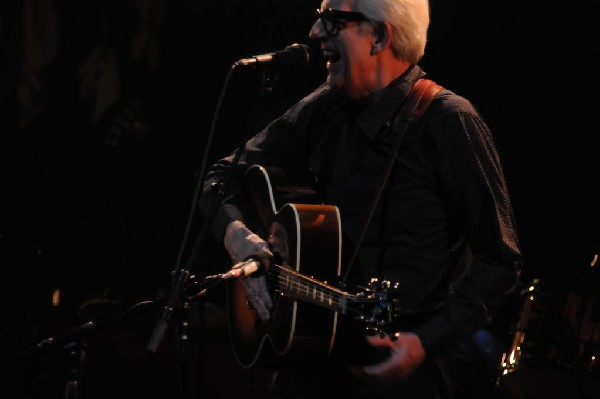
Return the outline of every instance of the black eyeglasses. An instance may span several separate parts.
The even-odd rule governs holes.
[[[341,30],[347,26],[347,22],[355,21],[356,22],[369,21],[369,19],[363,14],[359,12],[344,11],[328,8],[323,10],[317,9],[316,12],[317,17],[321,20],[326,31],[329,36],[337,36]]]

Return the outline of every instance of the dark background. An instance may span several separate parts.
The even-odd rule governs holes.
[[[314,51],[311,64],[303,71],[236,70],[224,88],[232,63],[239,58],[282,49],[295,41],[312,45],[306,38],[319,2],[302,0],[272,1],[75,1],[57,0],[44,2],[3,0],[0,5],[0,254],[2,294],[2,355],[13,355],[51,336],[63,335],[87,320],[101,320],[143,300],[154,300],[168,293],[172,270],[186,260],[203,223],[197,214],[192,218],[191,237],[180,255],[198,175],[206,162],[211,163],[321,82],[326,73],[319,53]],[[600,243],[597,95],[600,54],[599,7],[595,2],[578,0],[559,5],[538,0],[482,1],[431,1],[432,19],[427,53],[421,64],[432,80],[472,100],[492,128],[511,194],[525,258],[524,282],[539,277],[576,291],[590,275],[590,263]],[[167,335],[156,357],[143,354],[159,311],[152,309],[129,316],[86,337],[86,398],[123,392],[173,398],[176,389],[176,338]],[[230,358],[222,306],[222,291],[215,288],[193,314],[190,345],[184,365],[188,397],[217,397],[233,389],[259,386],[260,378],[238,371]],[[59,346],[31,357],[17,356],[3,375],[3,389],[17,397],[62,397],[70,365]],[[222,258],[210,240],[202,244],[193,270],[201,276],[220,269]],[[215,375],[238,375],[238,384],[221,383]],[[265,77],[274,78],[272,95],[264,95]],[[60,290],[61,303],[52,307],[52,293]],[[216,121],[215,112],[220,95],[224,100]],[[214,138],[208,136],[214,123]]]

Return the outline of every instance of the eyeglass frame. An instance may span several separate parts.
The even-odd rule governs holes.
[[[346,28],[346,22],[367,22],[372,21],[361,12],[336,10],[331,8],[327,8],[323,10],[315,9],[317,17],[321,20],[326,33],[331,37],[334,37],[338,35],[341,30]],[[329,23],[332,28],[327,28]]]

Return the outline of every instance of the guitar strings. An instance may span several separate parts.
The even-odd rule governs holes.
[[[283,288],[296,295],[311,302],[315,302],[322,305],[326,305],[344,313],[352,313],[359,316],[370,318],[371,316],[352,307],[343,306],[346,304],[380,304],[381,302],[375,299],[361,298],[353,294],[332,286],[326,283],[304,275],[286,266],[274,264],[267,272],[267,278],[270,283],[276,283],[276,287]],[[285,290],[281,293],[286,294]]]

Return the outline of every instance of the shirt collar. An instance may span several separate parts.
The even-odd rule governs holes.
[[[425,76],[424,71],[417,65],[413,65],[400,76],[390,83],[384,90],[382,94],[374,103],[369,105],[357,118],[357,124],[363,133],[371,140],[375,139],[384,126],[391,124],[394,116],[399,112],[400,107],[404,102],[411,90],[417,80]]]

